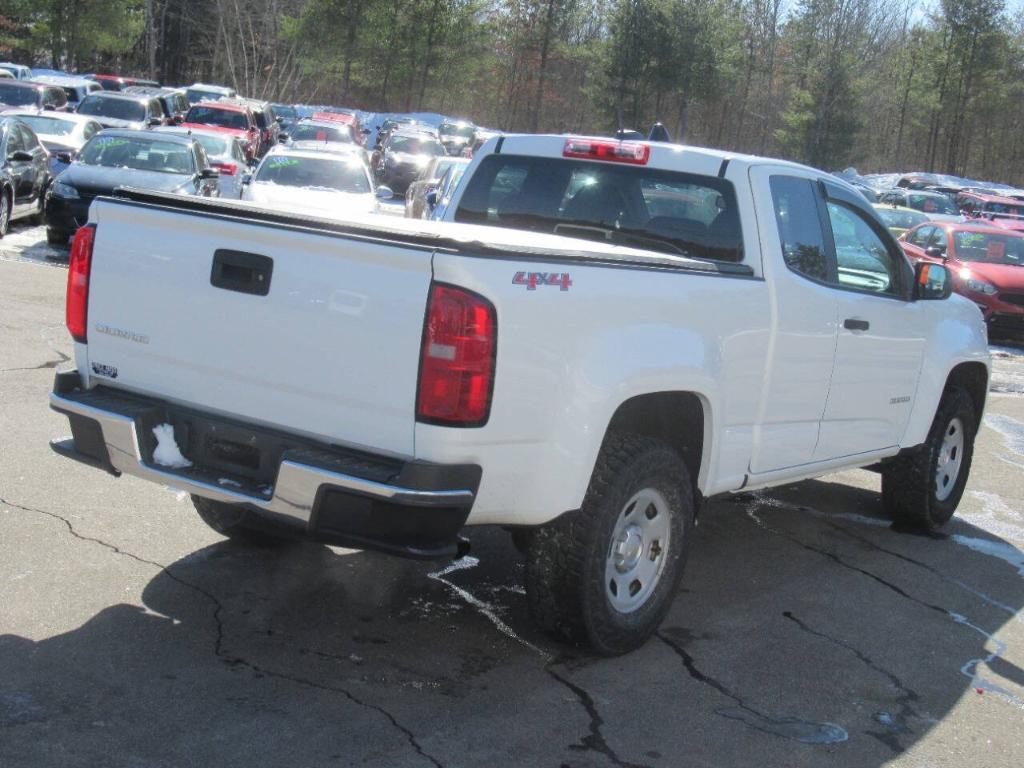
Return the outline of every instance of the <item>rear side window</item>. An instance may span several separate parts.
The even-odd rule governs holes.
[[[470,178],[455,215],[455,221],[521,229],[651,250],[684,257],[736,262],[743,261],[743,247],[736,195],[731,183],[723,179],[615,163],[507,155],[492,155],[485,158]]]
[[[824,281],[829,280],[829,265],[821,222],[819,217],[817,197],[812,183],[809,179],[781,175],[769,177],[777,225],[785,262],[790,269],[813,280]]]

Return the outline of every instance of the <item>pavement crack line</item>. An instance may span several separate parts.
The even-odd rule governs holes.
[[[419,742],[414,733],[383,707],[363,700],[341,686],[320,683],[297,676],[262,667],[241,657],[230,655],[224,651],[224,626],[222,618],[224,607],[220,600],[211,592],[176,575],[166,565],[136,555],[104,540],[79,533],[68,519],[56,513],[15,503],[0,496],[0,505],[31,513],[42,515],[63,523],[69,533],[76,539],[98,545],[116,554],[157,569],[178,584],[206,598],[215,607],[212,616],[215,623],[216,633],[213,651],[215,657],[232,667],[244,667],[258,674],[292,682],[299,685],[342,695],[352,703],[380,714],[403,735],[415,752],[437,768],[444,768],[444,764],[426,751]]]
[[[771,717],[747,704],[742,698],[724,684],[697,668],[693,657],[685,648],[661,631],[655,635],[678,656],[690,677],[696,681],[715,690],[734,703],[734,707],[721,707],[715,710],[715,714],[727,719],[738,721],[757,731],[807,744],[833,744],[848,741],[848,732],[835,723],[812,721],[790,716],[777,718]]]
[[[1024,701],[1014,693],[983,678],[977,671],[977,667],[983,663],[989,665],[1004,654],[1007,648],[1006,644],[998,640],[990,633],[960,614],[912,595],[893,583],[867,570],[848,562],[834,553],[814,546],[805,542],[788,532],[768,525],[758,514],[760,506],[773,506],[773,500],[755,496],[753,502],[746,510],[746,516],[758,527],[772,534],[780,536],[804,549],[815,553],[844,568],[860,574],[872,580],[905,599],[929,610],[940,614],[958,625],[965,627],[982,636],[986,642],[991,642],[996,649],[982,658],[970,659],[960,669],[960,673],[970,679],[973,687],[996,694],[1015,707],[1024,709]]]

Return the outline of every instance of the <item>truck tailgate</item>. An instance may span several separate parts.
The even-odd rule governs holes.
[[[124,201],[98,200],[90,218],[97,223],[88,312],[88,357],[90,374],[108,384],[268,426],[285,428],[330,442],[412,457],[419,350],[431,274],[432,248],[394,243],[234,218],[192,213]]]

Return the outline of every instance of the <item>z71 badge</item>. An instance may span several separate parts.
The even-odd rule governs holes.
[[[512,283],[518,285],[525,285],[529,291],[536,290],[538,285],[555,286],[559,286],[561,291],[568,291],[572,283],[569,273],[552,273],[524,272],[520,271],[515,274]]]

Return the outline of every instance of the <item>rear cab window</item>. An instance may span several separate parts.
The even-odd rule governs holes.
[[[470,178],[453,217],[458,222],[521,229],[579,239],[604,242],[678,256],[735,263],[743,261],[743,240],[735,190],[731,182],[721,178],[659,169],[655,167],[572,159],[498,154],[485,157]]]

